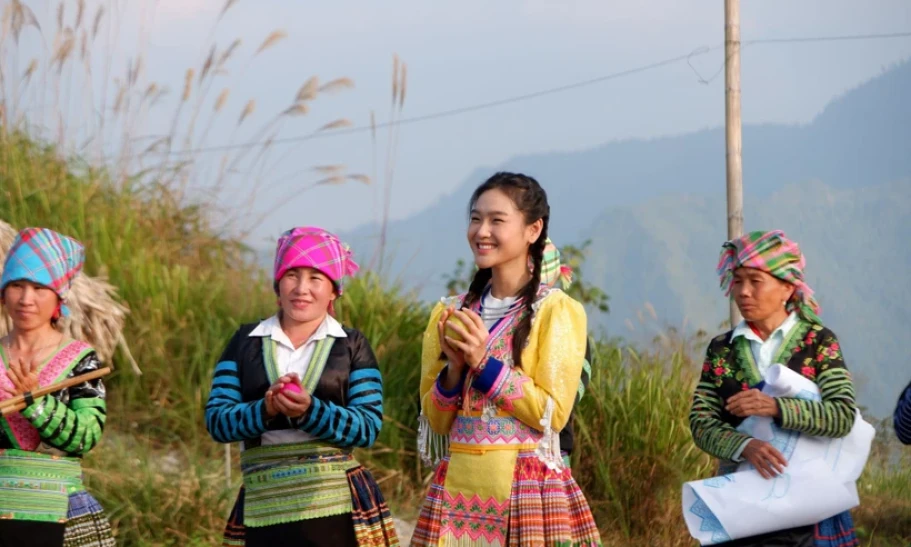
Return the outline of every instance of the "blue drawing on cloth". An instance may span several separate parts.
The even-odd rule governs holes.
[[[702,519],[700,527],[700,531],[705,532],[711,532],[712,535],[710,544],[719,543],[732,540],[731,538],[714,514],[705,503],[694,490],[696,501],[692,504],[689,510],[691,513]]]
[[[760,501],[766,501],[773,498],[776,499],[780,499],[787,495],[789,491],[791,482],[789,473],[784,473],[777,476],[772,479],[770,489],[767,495]]]

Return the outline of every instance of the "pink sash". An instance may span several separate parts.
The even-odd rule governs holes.
[[[72,370],[92,349],[89,345],[81,341],[73,340],[55,354],[43,367],[39,373],[39,386],[44,387],[63,380]],[[38,432],[24,416],[17,412],[5,416],[0,424],[5,432],[19,449],[30,451],[35,450],[41,442]],[[0,388],[13,390],[14,386],[7,373],[8,367],[4,360],[2,352],[0,352]],[[0,402],[13,397],[5,391],[0,389]]]

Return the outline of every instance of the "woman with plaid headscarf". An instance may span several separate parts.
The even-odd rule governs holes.
[[[748,462],[765,478],[770,479],[783,473],[788,463],[783,454],[770,443],[747,436],[736,429],[748,416],[770,417],[778,427],[812,436],[840,438],[849,434],[855,421],[856,411],[854,383],[846,367],[837,336],[820,322],[818,304],[804,278],[805,260],[796,242],[787,239],[784,232],[777,231],[753,232],[724,244],[718,268],[722,288],[736,303],[744,319],[730,331],[712,340],[708,348],[689,418],[694,441],[700,449],[721,460],[721,474],[729,472],[740,462]],[[733,546],[760,545],[822,547],[844,547],[858,545],[849,512],[845,512],[818,523],[718,544]],[[769,396],[760,391],[767,373],[774,364],[780,364],[816,383],[822,401]]]
[[[57,327],[60,320],[69,315],[66,300],[74,279],[82,269],[84,257],[83,245],[73,239],[44,228],[27,228],[18,234],[8,253],[0,280],[0,304],[13,325],[10,334],[0,341],[0,402],[18,396],[24,397],[25,408],[0,418],[0,546],[71,547],[109,547],[115,544],[109,523],[97,501],[85,491],[82,481],[82,457],[97,444],[101,437],[106,415],[105,388],[100,378],[85,381],[40,397],[32,395],[36,390],[66,380],[78,378],[101,368],[97,353],[86,343],[68,338]]]
[[[342,326],[334,317],[334,301],[342,295],[344,278],[354,275],[358,269],[349,249],[332,234],[318,227],[302,227],[286,231],[278,241],[274,266],[274,285],[279,307],[277,314],[260,322],[241,326],[228,344],[216,366],[206,409],[206,427],[216,442],[242,442],[241,464],[244,484],[227,523],[223,545],[255,547],[274,547],[282,545],[349,547],[378,547],[398,544],[390,514],[374,477],[351,456],[354,447],[369,447],[376,441],[383,420],[383,391],[381,374],[369,343],[360,331]]]

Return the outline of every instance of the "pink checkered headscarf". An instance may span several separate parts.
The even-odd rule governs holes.
[[[788,311],[796,311],[808,321],[814,323],[821,323],[819,317],[820,307],[810,286],[806,283],[804,271],[806,261],[797,242],[787,238],[782,230],[753,231],[723,244],[717,268],[722,288],[728,296],[732,293],[733,273],[739,267],[754,268],[768,273],[777,278],[793,285],[796,289],[794,297],[787,305]]]
[[[304,267],[316,269],[331,279],[335,284],[338,294],[342,293],[343,278],[353,276],[360,268],[353,259],[351,249],[339,240],[335,235],[321,228],[315,227],[297,227],[285,232],[278,240],[274,268],[274,280],[278,282],[289,269]]]

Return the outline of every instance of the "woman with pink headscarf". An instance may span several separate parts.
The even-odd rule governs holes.
[[[382,378],[370,344],[360,331],[342,326],[334,317],[334,301],[342,295],[344,278],[354,275],[358,269],[349,249],[332,234],[317,227],[301,227],[285,232],[278,241],[274,269],[274,285],[279,308],[276,314],[260,322],[241,326],[232,338],[216,366],[206,410],[206,427],[216,442],[242,442],[243,485],[226,527],[223,545],[270,546],[377,546],[398,545],[390,514],[376,481],[351,455],[354,447],[369,447],[376,441],[383,419]]]
[[[820,308],[804,276],[805,259],[797,243],[787,238],[781,230],[765,232],[755,231],[723,244],[718,270],[722,288],[736,303],[744,319],[730,331],[713,339],[709,344],[689,416],[693,439],[700,449],[720,460],[720,475],[733,471],[740,462],[748,462],[763,478],[772,479],[787,472],[788,462],[781,450],[769,442],[750,437],[736,428],[750,416],[770,417],[779,428],[817,437],[842,438],[850,433],[854,424],[856,407],[854,385],[835,333],[823,325],[818,315]],[[730,540],[723,528],[715,530],[715,544],[733,547],[756,546],[803,547],[849,547],[858,545],[850,513],[844,512],[804,526],[778,530],[758,536]],[[821,400],[769,396],[760,390],[774,364],[779,364],[817,384]],[[756,515],[742,515],[746,520]]]

